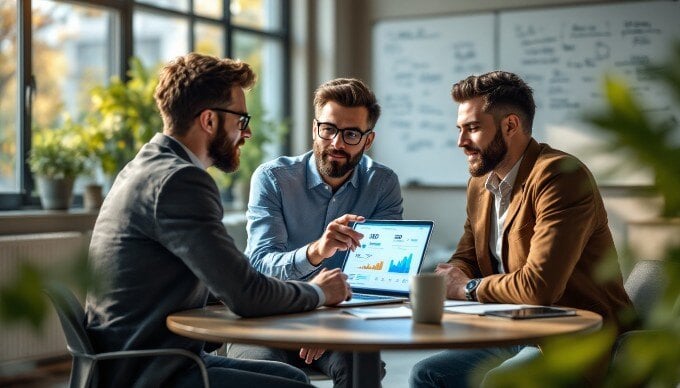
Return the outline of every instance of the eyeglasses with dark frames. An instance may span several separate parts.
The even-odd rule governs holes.
[[[240,116],[239,121],[239,131],[245,131],[248,127],[249,123],[252,117],[249,114],[230,110],[221,108],[206,108],[203,110],[212,110],[221,112],[228,113]],[[202,111],[195,115],[195,117],[198,117]]]
[[[363,133],[359,128],[345,128],[341,129],[331,123],[321,122],[316,119],[315,120],[317,128],[317,133],[319,137],[325,140],[332,140],[340,133],[342,133],[342,140],[348,145],[356,145],[360,143],[363,137],[371,133],[374,129],[369,129]]]

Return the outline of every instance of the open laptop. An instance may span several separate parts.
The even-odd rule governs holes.
[[[353,296],[351,300],[340,303],[339,307],[393,303],[401,302],[408,299],[410,278],[419,272],[422,265],[433,227],[433,221],[399,220],[373,220],[369,219],[361,223],[354,223],[353,228],[364,235],[360,246],[353,252],[348,250],[341,270],[348,275],[348,282],[352,288]]]

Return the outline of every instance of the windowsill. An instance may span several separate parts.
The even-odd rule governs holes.
[[[26,210],[0,211],[0,236],[5,235],[15,235],[37,233],[45,233],[75,231],[87,231],[92,230],[98,215],[98,211],[87,211],[81,208],[76,208],[64,211]],[[237,207],[229,207],[225,206],[223,221],[226,225],[233,225],[241,223],[245,223],[245,211]]]
[[[86,211],[83,209],[72,209],[64,211],[30,210],[0,211],[0,235],[8,235],[38,233],[45,233],[69,231],[87,231],[92,229],[98,214],[98,211]]]

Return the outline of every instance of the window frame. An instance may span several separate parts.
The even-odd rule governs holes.
[[[290,73],[292,61],[290,51],[290,27],[291,23],[290,0],[281,0],[280,29],[261,29],[233,24],[231,20],[230,7],[231,0],[222,0],[223,6],[221,18],[215,18],[194,12],[194,2],[199,0],[188,0],[188,11],[182,11],[132,0],[51,0],[60,3],[101,7],[117,13],[118,19],[114,33],[114,58],[120,79],[128,80],[129,59],[134,53],[133,19],[135,11],[142,11],[161,16],[179,17],[187,20],[189,25],[187,38],[189,51],[195,51],[195,31],[199,23],[224,28],[224,38],[222,49],[227,57],[232,57],[233,51],[235,32],[254,35],[260,38],[277,40],[283,47],[283,76],[281,82],[281,110],[286,118],[291,115],[291,100],[284,97],[290,94],[291,86]],[[7,210],[36,209],[40,207],[39,198],[34,194],[35,183],[27,161],[31,146],[32,103],[35,86],[32,52],[33,47],[32,32],[32,0],[17,0],[17,72],[16,76],[17,90],[17,145],[16,149],[18,162],[14,165],[19,186],[17,192],[0,192],[0,211]],[[288,153],[291,148],[291,137],[288,133],[280,146],[283,152]],[[73,207],[78,207],[82,205],[81,195],[75,195]]]

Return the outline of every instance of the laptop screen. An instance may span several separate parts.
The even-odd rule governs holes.
[[[348,275],[348,281],[355,292],[370,292],[381,291],[386,294],[408,295],[410,277],[418,273],[422,264],[433,226],[433,221],[405,221],[367,220],[362,223],[354,223],[353,228],[364,235],[359,247],[353,252],[348,250],[342,270]]]

